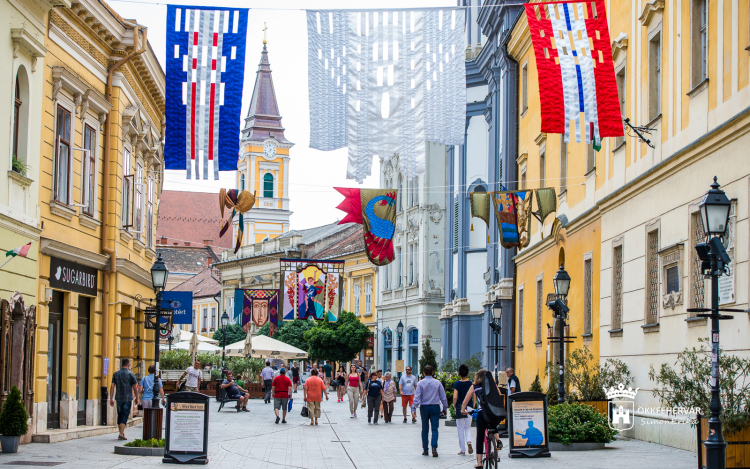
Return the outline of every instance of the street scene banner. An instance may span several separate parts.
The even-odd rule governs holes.
[[[165,291],[162,295],[162,308],[173,310],[172,323],[175,324],[193,324],[193,319],[192,314],[193,310],[192,306],[193,296],[193,292],[189,291],[185,292],[181,291]]]
[[[166,93],[165,108],[166,128],[165,169],[186,169],[186,179],[219,179],[219,171],[235,170],[239,150],[240,116],[245,66],[245,55],[248,9],[167,5]]]
[[[362,182],[371,172],[373,156],[388,159],[397,155],[400,169],[408,179],[425,172],[425,141],[454,145],[464,145],[466,95],[465,76],[465,10],[448,8],[440,9],[396,10],[307,10],[309,107],[310,115],[310,148],[328,151],[348,146],[347,178]]]
[[[240,322],[245,332],[250,333],[252,324],[260,328],[270,321],[270,332],[272,336],[278,328],[279,289],[235,289],[235,316],[241,318]]]
[[[297,319],[304,319],[327,320],[331,322],[337,322],[340,310],[341,288],[341,277],[344,267],[344,261],[296,259],[281,259],[281,275],[283,279],[283,302],[282,317],[284,321],[291,321]]]
[[[348,213],[338,224],[355,223],[363,225],[363,230],[366,255],[371,262],[378,266],[384,266],[390,264],[394,258],[393,238],[395,226],[397,189],[354,189],[333,187],[346,198],[337,208]]]
[[[541,132],[563,134],[565,143],[569,141],[571,124],[574,124],[576,141],[600,145],[602,137],[615,137],[624,135],[622,116],[620,109],[604,0],[580,2],[526,3],[525,9],[536,60],[540,93]]]

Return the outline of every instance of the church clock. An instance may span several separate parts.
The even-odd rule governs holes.
[[[265,142],[264,147],[264,157],[267,159],[275,159],[276,155],[276,146],[275,142],[269,140]]]

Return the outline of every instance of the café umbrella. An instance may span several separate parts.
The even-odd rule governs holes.
[[[254,336],[250,346],[250,356],[253,358],[276,359],[301,359],[309,357],[307,352],[272,338],[265,336]]]

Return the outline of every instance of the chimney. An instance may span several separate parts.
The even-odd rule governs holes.
[[[211,239],[206,239],[208,240],[203,240],[204,247],[205,246],[209,246],[212,241]]]
[[[188,241],[184,241],[184,245],[186,246],[190,246],[192,244]]]
[[[207,266],[209,266],[209,268],[212,264],[213,259],[212,258],[210,255],[207,259]]]
[[[161,244],[165,245],[168,244],[168,239],[166,237],[162,236],[161,239]]]

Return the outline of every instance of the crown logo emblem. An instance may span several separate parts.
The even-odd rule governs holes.
[[[620,383],[617,388],[612,387],[608,390],[605,386],[603,389],[608,399],[627,398],[634,400],[639,388],[634,389],[633,391],[632,387],[625,388],[624,384]]]

